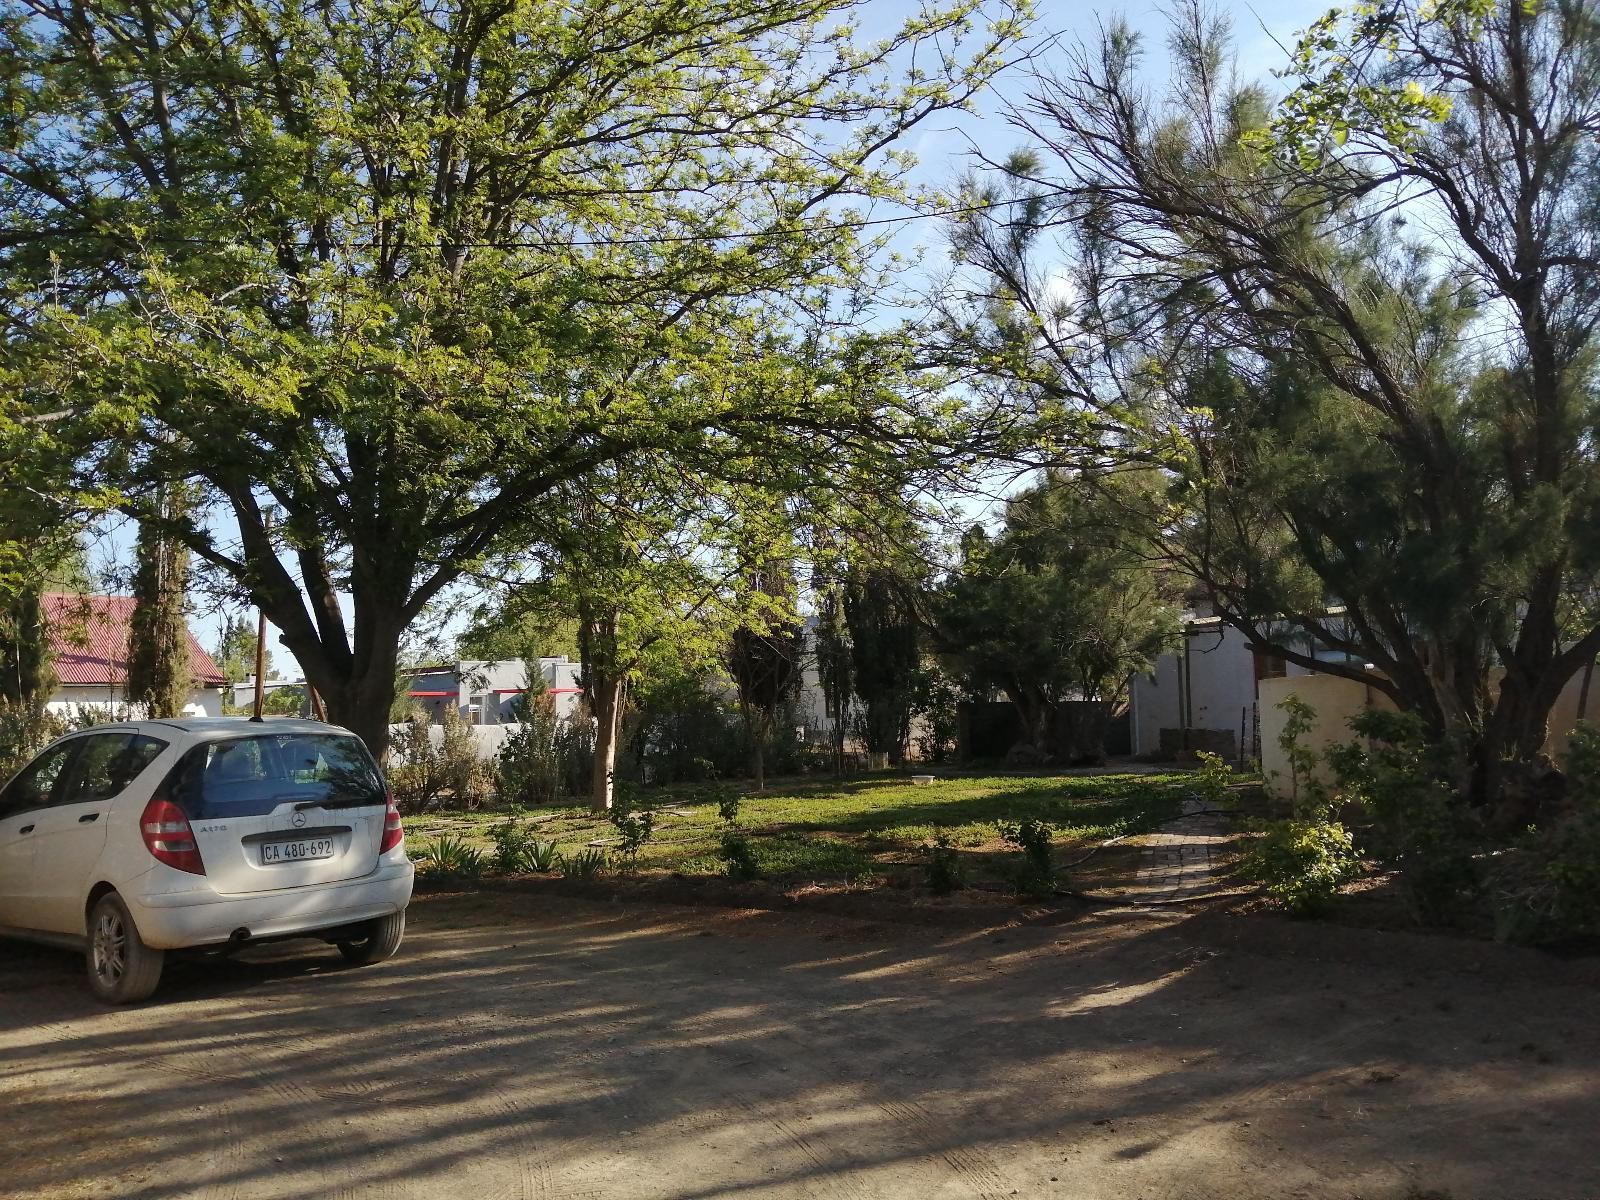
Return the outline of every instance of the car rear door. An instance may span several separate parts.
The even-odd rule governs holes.
[[[38,813],[34,839],[34,873],[38,881],[33,904],[33,928],[72,935],[85,933],[85,900],[93,881],[89,877],[104,847],[115,801],[146,771],[168,744],[160,739],[127,731],[90,734],[80,740],[80,748],[51,804]],[[126,819],[138,821],[140,804]]]
[[[28,929],[36,928],[39,883],[35,860],[36,836],[40,815],[52,802],[82,739],[69,739],[46,748],[0,791],[0,925]]]
[[[348,734],[296,731],[226,738],[197,746],[187,754],[172,795],[188,816],[208,880],[218,893],[230,895],[338,882],[367,875],[376,870],[387,800],[381,777],[361,742]]]

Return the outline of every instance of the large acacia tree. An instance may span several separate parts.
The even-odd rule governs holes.
[[[1178,505],[1162,516],[1165,547],[1205,585],[1219,612],[1261,648],[1316,669],[1362,679],[1421,717],[1436,737],[1461,747],[1461,786],[1481,800],[1498,795],[1509,765],[1536,762],[1557,693],[1600,650],[1597,421],[1600,416],[1600,240],[1600,8],[1591,0],[1469,2],[1430,8],[1395,1],[1318,23],[1290,63],[1297,85],[1276,113],[1267,90],[1237,80],[1224,27],[1193,4],[1180,9],[1169,40],[1176,83],[1163,97],[1141,84],[1139,37],[1123,26],[1036,85],[1014,117],[1040,151],[998,166],[1026,217],[1008,228],[976,220],[963,229],[962,250],[995,281],[996,304],[968,329],[1009,384],[1064,394],[1117,429],[1108,453],[1140,449],[1170,464]],[[1050,289],[1042,272],[1066,261],[1070,283]]]
[[[118,482],[126,509],[156,525],[159,487],[183,479],[201,488],[202,506],[167,529],[269,616],[333,716],[383,748],[401,633],[464,573],[505,551],[539,542],[571,514],[556,501],[562,487],[631,452],[662,452],[711,475],[795,463],[797,453],[922,443],[936,414],[815,369],[829,354],[794,331],[827,326],[839,314],[829,297],[863,281],[875,243],[858,226],[871,199],[899,194],[898,139],[983,86],[1019,30],[1013,11],[986,25],[967,0],[919,14],[880,43],[857,45],[850,24],[857,0],[576,0],[223,0],[77,1],[1,0],[0,302],[8,325],[63,339],[75,351],[71,390],[138,401],[137,436],[85,450],[86,477]]]

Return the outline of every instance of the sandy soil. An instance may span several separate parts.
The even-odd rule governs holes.
[[[0,943],[0,1195],[24,1197],[327,1197],[614,1198],[809,1197],[838,1200],[1028,1197],[1572,1197],[1600,1195],[1599,965],[1450,939],[1294,924],[1250,914],[1089,912],[1070,922],[952,930],[833,917],[494,893],[419,898],[402,957],[377,969],[347,970],[319,944],[260,949],[235,962],[176,964],[155,1003],[107,1012],[88,999],[71,956]]]

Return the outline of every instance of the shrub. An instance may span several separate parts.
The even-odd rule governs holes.
[[[70,730],[68,722],[42,709],[32,705],[0,701],[0,784],[21,768],[46,744]]]
[[[599,875],[607,865],[607,857],[603,850],[591,847],[558,856],[557,861],[564,878],[584,880],[591,879]]]
[[[553,869],[556,856],[556,843],[538,840],[533,830],[524,825],[519,816],[514,815],[506,820],[491,827],[489,833],[494,842],[494,863],[496,870],[502,873],[537,873]]]
[[[1053,826],[1036,818],[1030,818],[1018,823],[1001,822],[998,827],[1002,840],[1018,848],[1022,861],[1018,868],[1015,880],[1016,892],[1021,896],[1040,897],[1053,895],[1057,887],[1052,844]]]
[[[749,837],[736,829],[730,828],[721,835],[719,846],[719,856],[723,863],[726,875],[734,880],[748,881],[758,879],[762,873]]]
[[[948,833],[941,830],[935,837],[931,846],[923,846],[923,852],[926,857],[925,877],[927,886],[934,895],[947,895],[966,886],[964,874],[958,853]]]
[[[638,851],[654,836],[655,813],[647,808],[638,811],[635,807],[636,799],[632,788],[626,785],[617,785],[613,805],[607,816],[620,838],[619,852],[626,858],[628,871],[635,871]]]
[[[436,807],[475,808],[482,804],[490,789],[490,771],[477,754],[477,742],[470,727],[453,711],[446,712],[437,744],[425,713],[413,712],[392,736],[389,782],[401,811],[415,814]]]
[[[1293,915],[1306,917],[1324,914],[1331,906],[1340,886],[1357,874],[1358,862],[1350,832],[1335,821],[1297,819],[1272,823],[1244,858],[1243,873],[1263,884],[1270,898]]]
[[[1401,888],[1414,919],[1425,925],[1448,924],[1482,892],[1483,882],[1478,855],[1484,841],[1479,820],[1454,788],[1450,777],[1452,757],[1449,745],[1430,741],[1422,721],[1415,715],[1369,709],[1352,718],[1351,726],[1361,739],[1329,750],[1328,755],[1343,803],[1356,805],[1371,822],[1363,837],[1363,848],[1399,874]]]
[[[485,863],[485,855],[481,849],[465,841],[461,836],[446,832],[421,846],[420,865],[429,872],[452,877],[476,878],[482,873]]]
[[[706,799],[716,804],[720,821],[725,825],[732,826],[738,823],[743,797],[737,786],[724,784],[707,789],[704,794]]]
[[[506,734],[496,758],[497,794],[501,803],[521,806],[551,803],[561,796],[565,777],[558,740],[560,723],[555,713],[553,697],[541,692],[520,698],[517,705],[520,725]]]
[[[1294,816],[1298,819],[1320,820],[1326,817],[1332,804],[1326,784],[1316,776],[1317,753],[1301,743],[1301,738],[1314,727],[1316,714],[1314,709],[1298,695],[1291,693],[1275,706],[1285,714],[1285,724],[1276,740],[1289,768],[1290,797]]]
[[[1229,803],[1234,775],[1232,769],[1220,755],[1205,751],[1198,751],[1195,756],[1201,765],[1192,777],[1194,790],[1198,798],[1210,808],[1221,808]]]
[[[1529,829],[1515,849],[1494,859],[1489,885],[1494,899],[1497,938],[1534,944],[1600,935],[1600,731],[1580,724],[1570,737],[1567,760],[1568,796],[1572,809],[1544,828]]]

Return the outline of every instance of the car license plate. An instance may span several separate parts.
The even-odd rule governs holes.
[[[297,862],[330,858],[334,853],[334,842],[332,838],[315,838],[300,840],[263,843],[261,847],[261,861],[263,865]]]

